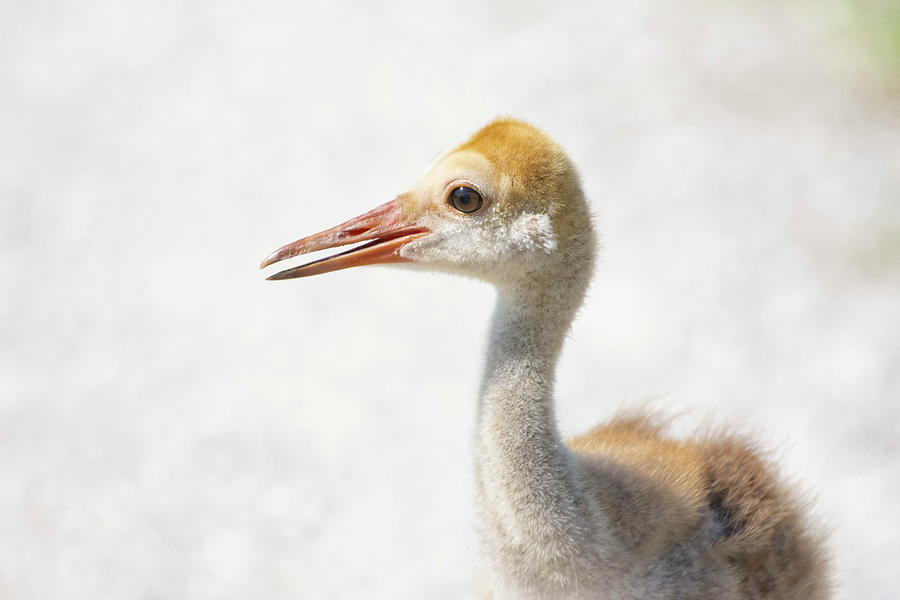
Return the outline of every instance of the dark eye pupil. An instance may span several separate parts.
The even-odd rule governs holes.
[[[483,202],[481,195],[473,188],[463,186],[454,189],[450,195],[450,201],[453,207],[458,210],[465,213],[469,213],[477,211],[482,206]]]

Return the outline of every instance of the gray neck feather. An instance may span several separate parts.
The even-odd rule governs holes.
[[[487,363],[480,395],[476,440],[478,497],[483,541],[489,559],[505,566],[521,564],[516,576],[544,576],[548,572],[560,573],[575,555],[583,554],[595,535],[578,465],[571,453],[562,442],[556,426],[552,399],[555,369],[565,335],[581,299],[581,291],[573,298],[559,290],[522,286],[511,289],[500,289],[492,322]]]

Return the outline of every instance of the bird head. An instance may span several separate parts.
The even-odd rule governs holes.
[[[353,244],[360,244],[344,252],[280,272],[268,278],[278,280],[309,276],[356,266],[389,263],[405,263],[427,269],[463,274],[490,282],[502,288],[542,285],[545,278],[567,278],[582,281],[582,290],[590,274],[594,251],[594,237],[589,214],[574,166],[560,146],[536,128],[518,120],[500,119],[484,127],[460,146],[439,158],[412,190],[353,219],[280,248],[262,263],[262,267],[309,252]]]

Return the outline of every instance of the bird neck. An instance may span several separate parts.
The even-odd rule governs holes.
[[[555,369],[565,336],[581,298],[581,293],[574,298],[550,288],[523,288],[500,290],[492,322],[487,364],[480,395],[476,444],[477,482],[483,537],[489,553],[507,555],[513,547],[518,554],[532,548],[543,557],[554,556],[558,558],[582,550],[590,519],[585,513],[581,483],[576,460],[562,442],[556,426],[552,398]],[[518,557],[524,560],[533,561],[534,557]]]

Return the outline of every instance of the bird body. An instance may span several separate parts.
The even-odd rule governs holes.
[[[749,444],[728,434],[678,442],[665,436],[664,427],[648,415],[623,417],[564,443],[555,424],[553,393],[556,366],[568,329],[583,300],[593,270],[596,242],[590,214],[574,167],[561,147],[537,129],[518,120],[502,119],[488,125],[455,150],[443,156],[411,191],[357,218],[279,249],[262,266],[315,250],[362,242],[347,252],[278,273],[271,280],[301,277],[364,264],[402,263],[475,277],[493,284],[497,291],[479,400],[475,445],[478,530],[494,599],[627,599],[714,598],[723,600],[827,598],[829,593],[820,539],[805,524],[800,504]]]

